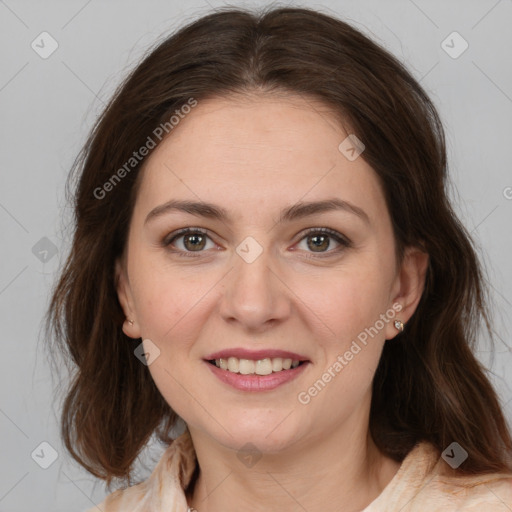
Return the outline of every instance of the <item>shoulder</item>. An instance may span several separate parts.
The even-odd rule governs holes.
[[[459,508],[454,508],[455,511],[461,508],[466,511],[497,511],[510,512],[512,509],[512,474],[492,473],[480,475],[468,476],[448,476],[444,475],[439,472],[434,472],[432,481],[428,483],[426,490],[436,495],[444,497],[448,503],[455,503]]]
[[[510,512],[512,508],[512,475],[494,474],[474,476],[445,477],[437,475],[433,477],[431,481],[425,482],[425,487],[422,491],[423,496],[418,496],[415,501],[417,507],[411,510],[422,510],[424,505],[438,502],[444,505],[438,510],[459,510],[481,512],[497,511]]]
[[[377,499],[366,508],[364,512],[376,512],[382,510],[399,510],[403,512],[454,512],[458,511],[471,512],[510,512],[512,508],[512,474],[493,473],[489,474],[465,476],[458,474],[452,470],[436,448],[428,442],[422,442],[417,444],[404,460],[395,476]]]
[[[137,512],[158,512],[165,510],[186,509],[186,500],[184,491],[190,480],[196,464],[195,452],[188,430],[171,444],[165,451],[160,460],[148,479],[136,485],[118,490],[107,496],[104,501],[86,512]]]
[[[138,510],[141,503],[141,501],[145,494],[145,489],[141,486],[144,484],[140,484],[124,489],[120,489],[107,496],[104,501],[94,507],[87,510],[86,512],[96,512],[100,511],[105,512],[119,512],[127,510]]]

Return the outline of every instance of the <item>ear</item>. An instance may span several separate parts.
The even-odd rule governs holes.
[[[392,297],[393,310],[398,311],[393,320],[386,325],[386,339],[393,339],[399,332],[394,325],[394,320],[399,320],[406,324],[415,311],[424,291],[426,274],[429,262],[429,255],[416,247],[407,247],[404,253],[404,257],[394,283]]]
[[[120,259],[117,259],[115,263],[115,281],[118,298],[126,318],[122,326],[123,331],[128,337],[136,339],[141,337],[140,330],[136,316],[132,294],[124,262]],[[133,323],[129,323],[131,319]]]

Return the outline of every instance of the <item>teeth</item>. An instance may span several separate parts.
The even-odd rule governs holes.
[[[255,362],[251,360],[244,359],[240,359],[239,362],[238,368],[238,372],[245,375],[249,374],[253,374],[255,371]]]
[[[256,361],[255,366],[255,373],[258,375],[268,375],[272,373],[273,372],[271,359],[267,358],[265,359]]]
[[[281,358],[276,358],[272,359],[272,369],[274,372],[281,371],[283,368],[283,359]]]
[[[233,357],[229,357],[228,360],[227,365],[228,363],[228,370],[234,373],[238,373],[239,369],[239,361],[237,358]]]
[[[219,368],[229,371],[233,373],[239,373],[245,375],[269,375],[271,373],[298,367],[300,362],[299,360],[293,360],[289,358],[285,359],[281,358],[267,358],[255,361],[247,359],[239,359],[235,357],[230,357],[227,359],[215,359],[215,365]]]

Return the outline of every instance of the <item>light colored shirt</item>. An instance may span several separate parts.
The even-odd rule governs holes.
[[[512,512],[512,475],[497,473],[473,476],[444,476],[443,465],[447,464],[437,449],[428,442],[420,442],[412,449],[402,462],[396,474],[377,498],[361,512]],[[90,509],[86,512],[187,512],[188,508],[184,490],[190,481],[196,465],[196,456],[189,432],[185,431],[166,450],[148,479],[136,485],[115,491],[96,507]]]

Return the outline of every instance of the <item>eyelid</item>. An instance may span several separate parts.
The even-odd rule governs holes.
[[[329,235],[332,238],[341,246],[341,251],[339,248],[322,253],[322,252],[317,253],[311,252],[305,257],[312,258],[321,258],[337,254],[344,249],[352,247],[352,243],[348,238],[337,231],[330,228],[322,227],[312,227],[302,231],[297,235],[298,239],[294,244],[295,246],[310,234],[320,233]],[[182,228],[163,238],[162,245],[166,247],[170,246],[173,241],[182,236],[189,234],[199,233],[205,235],[213,241],[209,231],[205,228],[193,227]],[[198,256],[202,253],[207,251],[191,251],[173,250],[172,253],[184,254],[194,256]]]
[[[330,228],[321,227],[319,228],[309,228],[302,232],[298,235],[299,239],[295,245],[301,242],[311,234],[324,234],[335,240],[339,245],[339,247],[323,252],[314,252],[306,251],[301,256],[301,257],[312,260],[318,260],[330,258],[338,256],[347,249],[353,247],[352,241],[342,234],[337,231]]]
[[[205,235],[211,238],[209,231],[203,228],[196,227],[192,227],[182,228],[171,233],[164,238],[161,244],[165,246],[169,246],[172,241],[180,236],[197,232]]]
[[[337,231],[330,228],[322,227],[318,228],[308,228],[300,233],[299,234],[300,237],[298,241],[301,241],[306,236],[311,233],[320,233],[327,234],[338,241],[338,243],[343,244],[347,246],[351,246],[352,242],[345,236]]]

